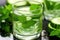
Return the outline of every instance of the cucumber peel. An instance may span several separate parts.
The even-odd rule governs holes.
[[[54,30],[59,29],[60,29],[59,27],[60,25],[60,17],[56,17],[58,18],[53,18],[49,24],[48,23],[48,27]]]
[[[48,27],[54,30],[57,30],[51,26],[49,22]]]

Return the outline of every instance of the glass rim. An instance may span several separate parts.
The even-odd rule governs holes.
[[[22,14],[22,12],[28,12],[29,14],[23,14],[23,15],[25,15],[25,16],[34,16],[34,15],[40,15],[42,13],[42,11],[37,14],[30,14],[30,13],[32,13],[32,11],[22,11],[22,10],[20,11],[20,10],[14,11],[14,14],[15,14],[15,12],[20,13]],[[20,11],[20,12],[19,11]],[[22,11],[22,12],[21,11]],[[19,15],[19,14],[18,15]]]
[[[13,5],[20,2],[27,2],[31,3],[28,1],[34,2],[38,2],[36,3],[42,4],[43,2],[42,0],[42,2],[30,0],[23,0],[21,1],[21,0],[14,3],[13,4]]]
[[[43,6],[41,6],[41,8],[33,10],[31,10],[30,11],[30,6],[22,6],[24,7],[19,7],[15,8],[13,7],[14,12],[15,10],[20,11],[27,12],[31,11],[30,12],[38,11],[37,10],[43,11]],[[22,10],[22,8],[28,8],[29,10]],[[21,8],[21,10],[18,9]]]
[[[30,10],[17,10],[17,11],[29,12],[30,11],[30,12],[33,12],[38,10],[40,10],[40,9],[36,9],[36,10],[31,10],[31,11]],[[42,8],[41,8],[41,11],[42,11]],[[16,9],[15,9],[16,10]]]
[[[19,0],[21,1],[18,1],[12,4],[14,5],[15,3],[22,2],[26,2],[22,0],[23,1]]]
[[[13,3],[12,8],[13,8],[13,10],[15,10],[15,8],[14,7],[16,3],[18,3],[18,2],[25,2],[24,0],[21,1],[17,1],[17,2]],[[41,8],[35,10],[32,10],[32,11],[40,10],[40,9],[43,10],[43,4],[40,3]],[[22,5],[22,7],[29,7],[29,6]],[[19,10],[19,11],[26,11],[26,10]],[[37,1],[30,0],[34,2],[37,2]],[[19,8],[19,6],[15,6]],[[26,2],[28,1],[26,0]],[[38,6],[39,4],[37,4]],[[25,4],[27,4],[25,3]],[[38,2],[39,3],[39,2]],[[21,7],[21,6],[20,6]]]
[[[31,0],[27,0],[29,1],[36,2],[40,4],[41,3],[43,3],[43,0],[40,2],[41,1]]]
[[[15,14],[15,12],[20,13],[22,14],[23,12],[27,13],[26,12],[29,14],[23,14],[23,15],[27,16],[31,16],[38,15],[42,14],[43,11],[41,7],[41,12],[39,8],[39,13],[37,14],[33,14],[33,12],[37,11],[35,10],[32,11],[28,10],[15,10],[17,9],[13,10],[14,12]],[[38,9],[37,8],[37,10],[38,10]],[[31,13],[31,14],[30,15],[30,13]]]

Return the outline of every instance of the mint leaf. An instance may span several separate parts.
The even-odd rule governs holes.
[[[37,4],[31,4],[30,9],[30,10],[32,13],[33,14],[38,14],[42,12],[42,6]]]
[[[54,5],[57,3],[51,1],[45,0],[44,4],[45,2],[45,9],[52,10],[54,9]]]
[[[52,31],[50,34],[50,36],[59,36],[60,34],[60,29],[59,29]]]
[[[5,23],[1,23],[2,29],[3,30],[6,32],[10,32],[10,26],[6,21]]]
[[[23,27],[25,28],[29,28],[35,24],[36,22],[32,20],[28,20],[30,21],[25,21],[27,22],[23,23]]]
[[[7,9],[3,7],[3,9],[1,6],[0,10],[1,8],[0,13],[1,17],[0,15],[1,20],[2,20],[7,18],[9,14]]]
[[[56,9],[54,10],[59,9],[60,9],[60,3],[58,2],[47,0],[44,1],[45,7],[45,9],[52,10]],[[59,0],[57,0],[57,1],[58,1]]]
[[[8,11],[12,11],[12,5],[8,4],[10,5],[6,5],[5,7]]]
[[[60,9],[60,3],[57,2],[56,4],[55,2],[54,9]]]
[[[23,24],[26,20],[26,16],[22,15],[21,16],[13,14],[13,20],[22,22]]]
[[[0,13],[1,17],[0,15],[0,20],[3,20],[8,18],[10,13],[11,13],[12,9],[12,7],[9,3],[9,5],[1,6],[0,9]]]

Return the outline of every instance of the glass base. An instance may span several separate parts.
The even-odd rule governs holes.
[[[32,40],[38,38],[39,38],[40,34],[29,36],[23,36],[16,34],[14,36],[19,39],[22,40]]]

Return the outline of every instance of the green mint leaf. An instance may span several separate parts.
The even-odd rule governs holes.
[[[12,5],[8,4],[10,5],[6,5],[5,7],[8,11],[12,11]]]
[[[60,3],[58,2],[46,0],[44,2],[45,5],[45,9],[52,10],[56,9],[60,9]],[[57,0],[57,1],[58,1],[59,0]]]
[[[1,23],[2,29],[3,30],[6,32],[10,32],[10,26],[6,21],[5,23]]]
[[[54,8],[55,9],[60,9],[60,3],[55,3]]]
[[[29,28],[35,24],[36,22],[32,20],[28,20],[30,21],[25,21],[27,22],[23,23],[23,27],[25,28]]]
[[[0,13],[1,17],[0,15],[0,20],[7,19],[8,18],[10,13],[11,13],[12,7],[10,4],[9,5],[1,6],[0,9]]]
[[[38,14],[42,12],[42,6],[37,4],[31,4],[30,9],[30,10],[32,13],[33,14]]]
[[[59,29],[52,31],[50,34],[50,36],[59,36],[60,34],[60,30]]]
[[[13,20],[22,22],[23,24],[26,20],[26,17],[23,15],[20,16],[18,15],[13,14]]]
[[[0,16],[1,20],[6,19],[7,18],[9,13],[8,14],[8,10],[7,10],[3,7],[4,8],[0,7],[1,11],[0,9]]]

